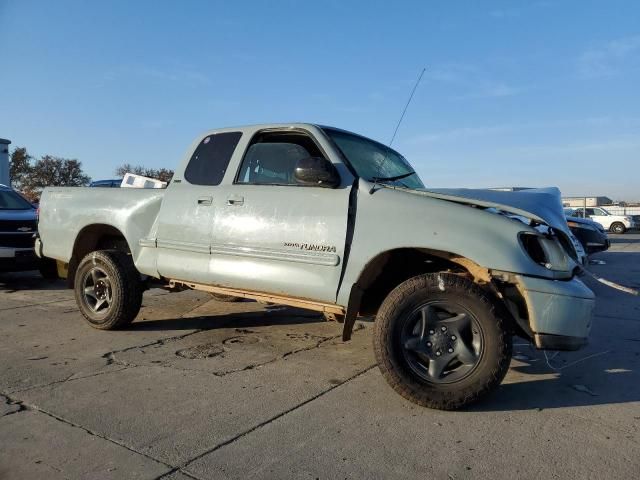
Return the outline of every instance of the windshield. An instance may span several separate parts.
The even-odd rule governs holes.
[[[323,128],[324,132],[330,137],[353,168],[358,176],[372,182],[384,183],[413,189],[424,188],[424,184],[404,157],[397,152],[373,140],[343,131],[329,128]]]
[[[28,201],[15,192],[7,190],[0,190],[0,210],[26,210],[34,208]]]

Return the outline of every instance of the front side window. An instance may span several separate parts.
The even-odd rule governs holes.
[[[300,160],[311,157],[325,157],[311,137],[305,133],[289,131],[285,132],[262,132],[257,134],[252,141],[246,152],[235,183],[261,185],[300,185],[296,180],[294,174],[296,166]]]
[[[242,135],[242,132],[226,132],[207,136],[203,139],[195,150],[185,170],[185,180],[192,184],[199,185],[219,185],[223,178],[230,160],[237,145]]]
[[[371,182],[385,183],[408,188],[425,188],[423,183],[406,159],[397,152],[384,145],[364,137],[340,130],[329,128],[323,128],[324,132],[331,138],[355,171],[357,175]]]
[[[17,193],[12,191],[0,191],[0,210],[28,210],[34,208],[32,204],[30,203]]]
[[[594,208],[595,215],[602,216],[606,216],[609,214],[605,210],[597,208],[595,210]]]

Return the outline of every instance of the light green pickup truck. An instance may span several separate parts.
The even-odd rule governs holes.
[[[373,140],[339,129],[309,124],[271,124],[212,130],[194,141],[166,190],[46,188],[41,198],[37,254],[66,263],[69,287],[74,288],[78,307],[91,326],[106,330],[124,327],[136,318],[144,290],[157,280],[174,289],[187,288],[305,308],[332,315],[343,323],[343,338],[348,341],[357,316],[375,316],[374,352],[383,375],[397,392],[419,405],[452,410],[477,400],[498,386],[509,368],[514,334],[530,339],[538,349],[577,349],[587,343],[595,296],[577,277],[580,259],[565,221],[557,188],[511,192],[476,190],[428,191],[409,163],[399,153]]]

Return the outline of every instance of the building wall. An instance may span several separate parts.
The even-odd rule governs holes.
[[[612,200],[607,197],[602,196],[600,197],[563,197],[562,200],[563,206],[572,208],[588,206],[589,207],[599,206],[611,204]]]
[[[8,185],[10,184],[9,171],[9,148],[10,140],[0,139],[0,184]]]

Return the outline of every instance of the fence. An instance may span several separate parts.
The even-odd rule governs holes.
[[[607,205],[601,207],[613,215],[640,215],[640,206],[629,207],[611,206],[605,206]]]

